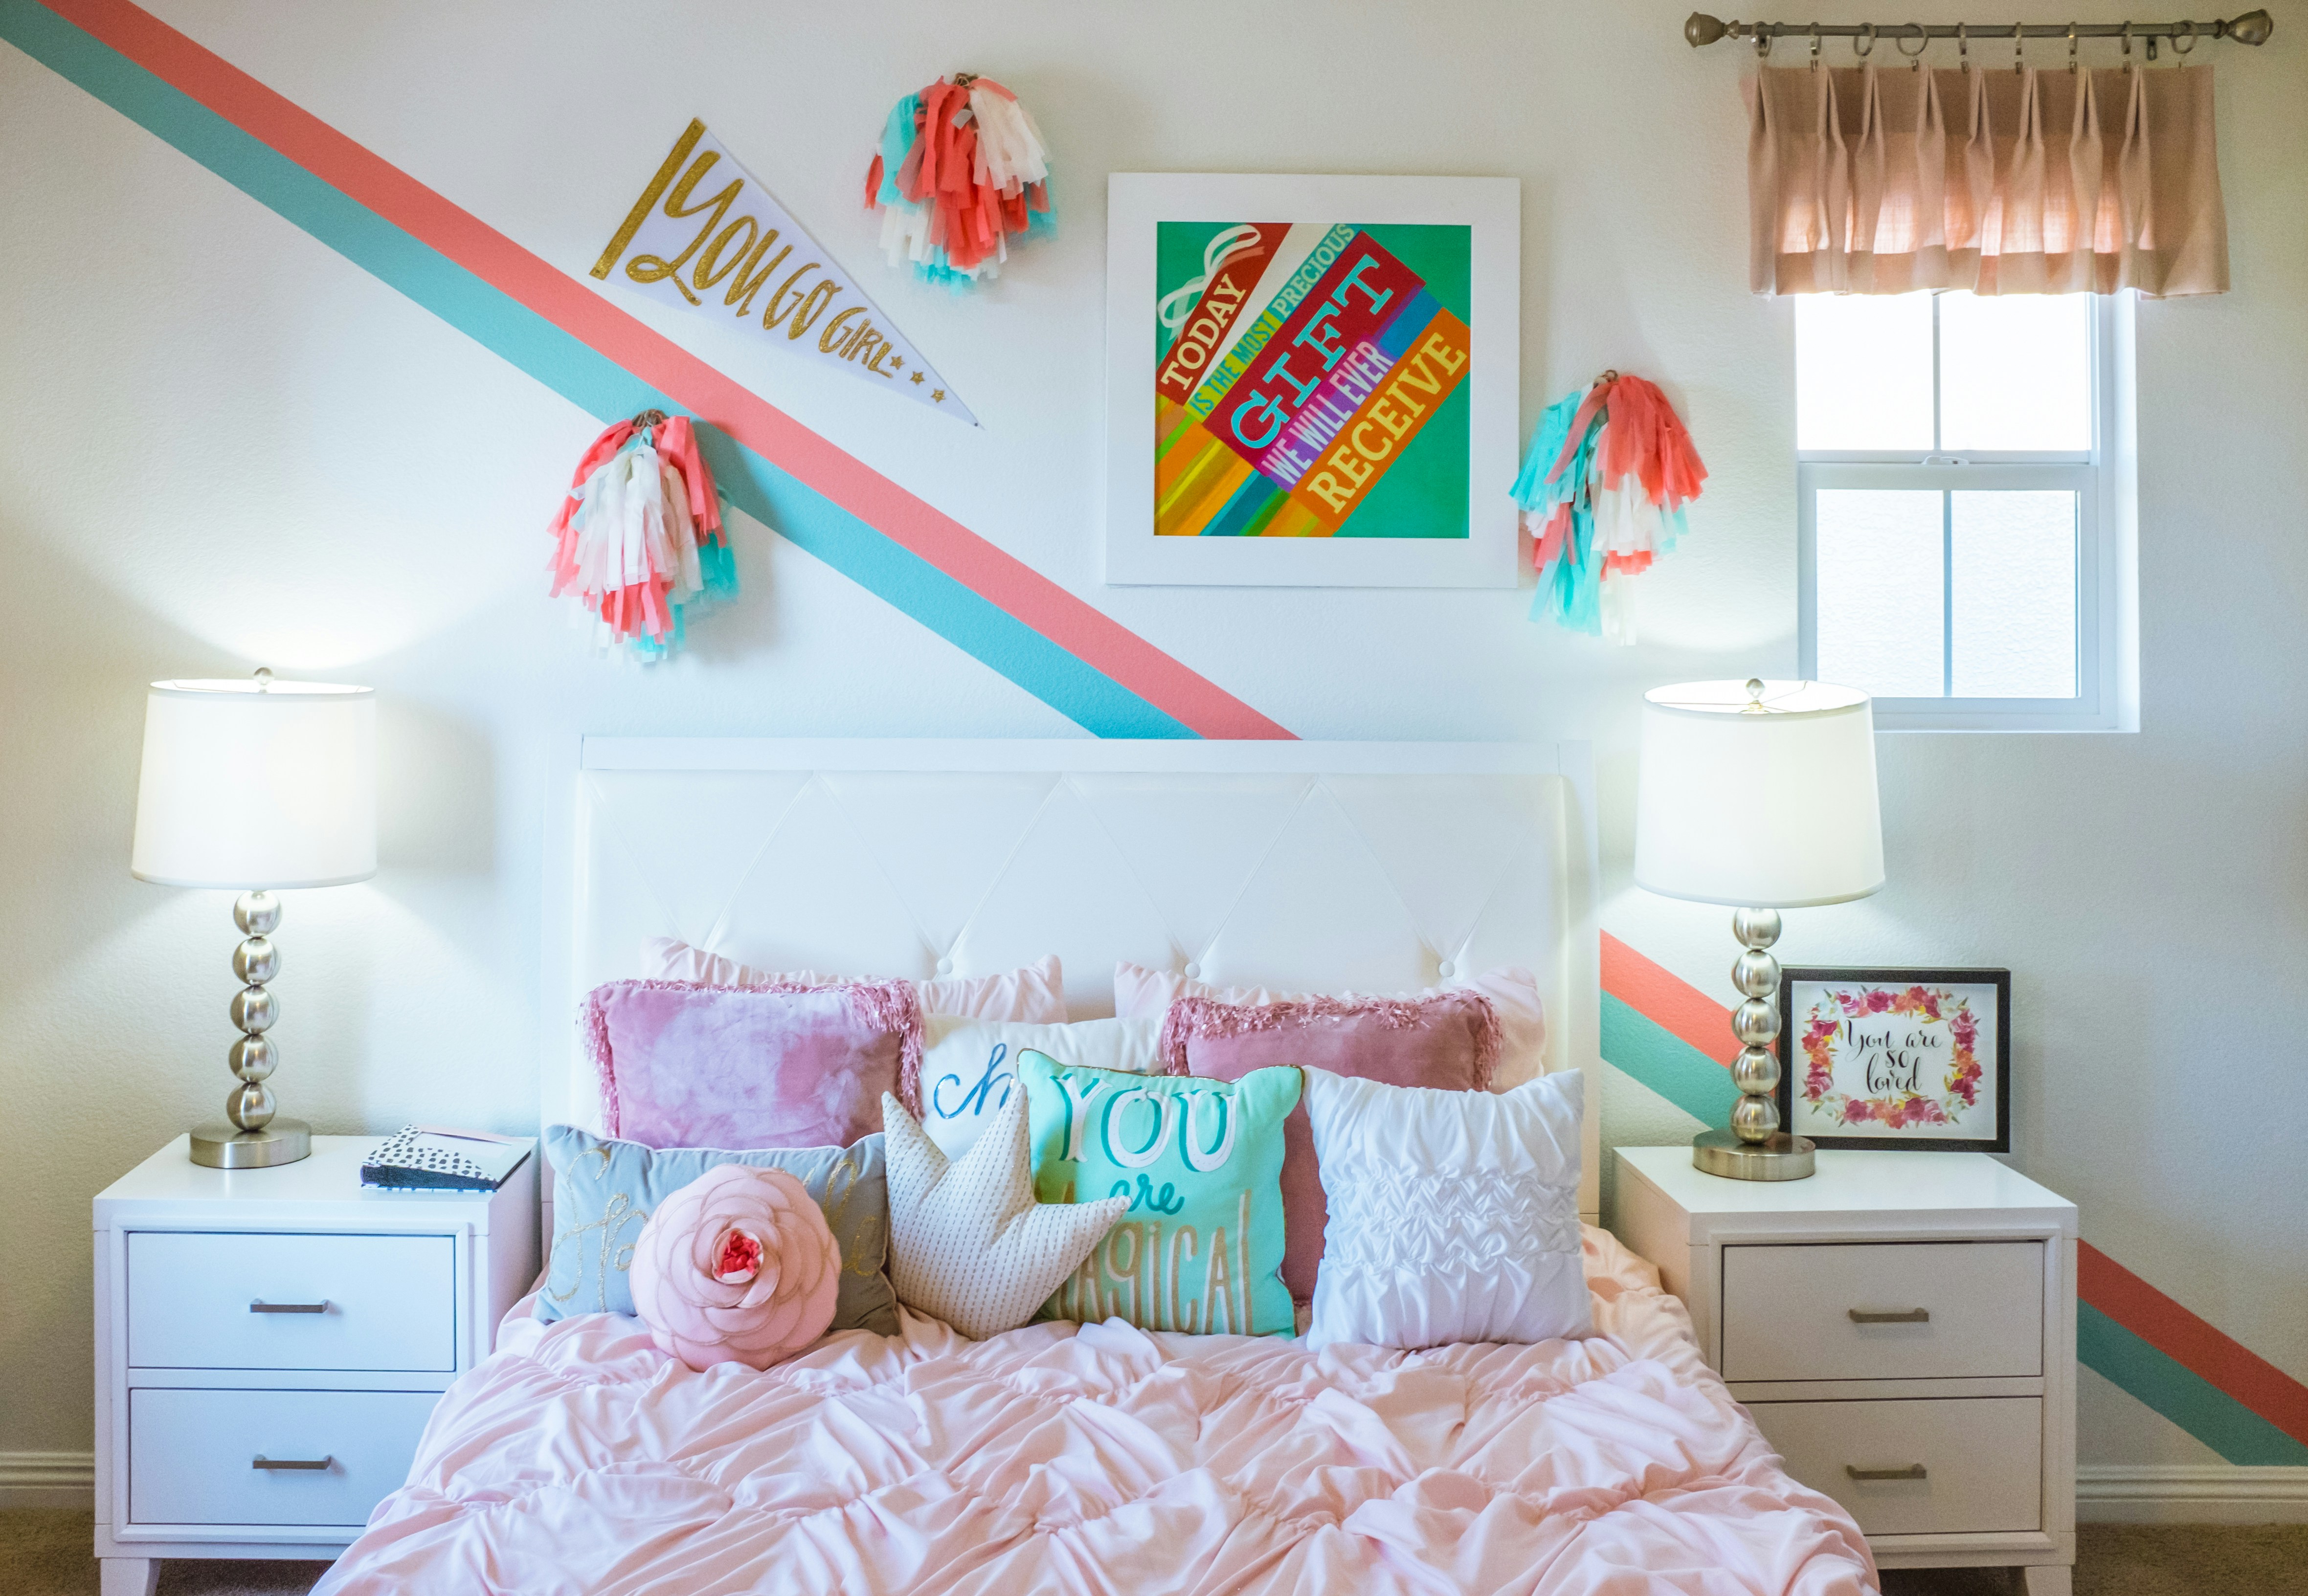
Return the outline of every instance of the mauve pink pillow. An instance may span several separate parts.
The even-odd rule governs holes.
[[[1229,1004],[1189,996],[1170,1006],[1161,1034],[1158,1052],[1167,1072],[1234,1081],[1257,1068],[1296,1065],[1398,1086],[1487,1091],[1499,1057],[1502,1028],[1491,1001],[1477,992],[1456,990],[1409,1000],[1312,998],[1273,1004]],[[1327,1208],[1304,1096],[1284,1122],[1285,1156],[1280,1180],[1287,1235],[1282,1276],[1296,1301],[1312,1300],[1322,1255]]]
[[[606,1134],[654,1147],[765,1148],[844,1146],[881,1129],[881,1094],[891,1092],[917,1113],[922,1030],[917,998],[909,982],[855,983],[821,988],[732,989],[666,981],[624,981],[605,984],[590,994],[582,1018],[599,1072]]]

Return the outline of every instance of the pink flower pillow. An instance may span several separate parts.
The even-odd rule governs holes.
[[[1016,970],[985,976],[934,978],[907,982],[916,989],[923,1012],[990,1021],[1061,1025],[1068,1021],[1060,961],[1054,955]],[[748,988],[785,987],[817,988],[856,982],[877,985],[889,978],[828,975],[807,970],[785,973],[763,972],[672,938],[646,939],[642,947],[643,976],[710,985]]]
[[[795,1176],[780,1170],[723,1163],[676,1191],[647,1220],[636,1244],[628,1277],[636,1309],[660,1349],[695,1370],[730,1361],[762,1370],[793,1355],[823,1336],[832,1321],[840,1274],[840,1249],[818,1205]]]
[[[1235,1081],[1261,1068],[1290,1064],[1395,1086],[1485,1092],[1491,1085],[1501,1051],[1500,1021],[1488,999],[1475,991],[1453,991],[1410,1000],[1314,998],[1272,1004],[1233,1005],[1192,996],[1172,1004],[1160,1035],[1159,1055],[1167,1072]],[[1296,1302],[1312,1300],[1321,1264],[1328,1210],[1306,1106],[1302,1100],[1283,1122],[1285,1154],[1280,1180],[1287,1238],[1281,1274]]]
[[[880,1097],[888,1091],[918,1111],[922,1028],[917,1000],[910,982],[742,990],[663,981],[629,981],[607,983],[590,993],[582,1017],[599,1076],[606,1135],[656,1147],[707,1147],[736,1150],[848,1146],[881,1129]]]

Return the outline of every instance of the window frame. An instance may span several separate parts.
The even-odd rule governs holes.
[[[2126,293],[2092,296],[2092,447],[2086,451],[1797,450],[1799,670],[1807,680],[1818,677],[1817,495],[1823,489],[1926,489],[1935,491],[2063,489],[2077,493],[2076,698],[1879,697],[1873,702],[1878,731],[2137,731],[2137,622],[2132,324],[2134,295]],[[1942,680],[1953,683],[1951,502],[1942,498]],[[1936,303],[1933,318],[1933,431],[1939,428],[1939,327]]]

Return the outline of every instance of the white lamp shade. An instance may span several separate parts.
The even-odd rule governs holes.
[[[1634,872],[1637,885],[1666,897],[1734,906],[1787,908],[1837,903],[1873,894],[1885,882],[1870,699],[1864,692],[1813,682],[1763,682],[1758,712],[1744,682],[1709,682],[1660,688],[1647,694],[1643,709]]]
[[[153,682],[148,699],[131,869],[139,879],[165,884],[245,890],[330,886],[366,880],[376,870],[375,697],[366,687],[249,680]]]

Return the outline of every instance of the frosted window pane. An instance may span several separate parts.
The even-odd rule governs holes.
[[[1871,450],[1928,451],[1933,446],[1932,296],[1927,292],[1898,296],[1810,295],[1796,296],[1797,446],[1804,450]]]
[[[1953,691],[1959,697],[2071,698],[2077,695],[2077,494],[2063,491],[1959,492],[1951,494],[1953,601]]]
[[[1821,490],[1816,495],[1817,670],[1820,680],[1886,697],[1942,697],[1943,692],[1943,588],[1942,495],[1936,491]]]
[[[2020,295],[1980,297],[1960,290],[1940,296],[1942,450],[2088,450],[2091,446],[2090,390],[2092,325],[2090,296]]]

